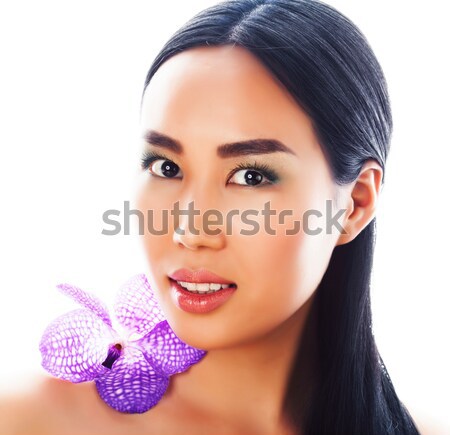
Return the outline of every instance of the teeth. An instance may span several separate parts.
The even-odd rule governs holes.
[[[193,283],[187,282],[177,281],[178,284],[189,291],[190,291],[194,293],[212,293],[222,289],[230,287],[230,285],[228,284],[210,283]]]

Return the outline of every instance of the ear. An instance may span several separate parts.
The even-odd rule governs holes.
[[[383,171],[380,165],[374,160],[367,160],[364,164],[357,179],[351,183],[348,195],[345,201],[347,210],[345,219],[342,226],[345,230],[339,237],[336,246],[348,243],[354,239],[372,220],[375,216],[376,208],[381,190],[382,185]]]

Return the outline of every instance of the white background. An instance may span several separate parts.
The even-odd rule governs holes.
[[[165,40],[195,13],[216,1],[132,1],[103,0],[70,2],[21,0],[0,5],[1,62],[0,67],[0,184],[1,188],[0,243],[1,266],[0,283],[0,391],[17,390],[28,383],[31,375],[40,371],[39,338],[49,320],[76,306],[57,292],[55,285],[64,281],[82,287],[110,302],[119,284],[134,274],[148,271],[138,236],[102,236],[102,213],[108,209],[123,209],[123,200],[133,201],[140,160],[138,140],[139,103],[146,72]],[[379,348],[401,400],[416,413],[444,420],[450,405],[449,299],[449,169],[449,49],[450,35],[445,1],[394,1],[329,0],[363,30],[383,67],[389,85],[395,128],[383,191],[377,215],[378,231],[372,293],[375,333]]]

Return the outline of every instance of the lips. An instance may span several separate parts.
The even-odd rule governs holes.
[[[170,293],[173,303],[185,312],[197,314],[205,314],[213,311],[217,309],[228,301],[236,291],[236,286],[229,287],[218,290],[212,293],[207,293],[199,294],[193,293],[185,289],[174,280],[170,279]]]
[[[204,314],[215,310],[224,304],[230,299],[237,289],[237,285],[229,279],[220,276],[204,268],[193,270],[183,268],[177,270],[169,275],[172,301],[181,309],[186,312],[200,314]],[[210,293],[194,293],[182,287],[177,281],[200,284],[205,283],[226,284],[230,286]]]
[[[237,287],[235,283],[212,272],[204,268],[195,270],[191,270],[184,268],[178,270],[168,275],[172,280],[179,281],[194,283],[209,283],[228,284],[232,284]]]

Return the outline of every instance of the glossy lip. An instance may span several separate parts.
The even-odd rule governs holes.
[[[172,280],[185,282],[196,283],[207,283],[230,284],[236,284],[224,278],[219,276],[208,270],[203,268],[195,270],[191,270],[184,268],[178,270],[168,275]]]
[[[175,305],[186,312],[200,314],[207,313],[216,309],[228,301],[237,289],[234,287],[230,287],[219,290],[213,293],[205,294],[199,294],[190,292],[184,288],[172,279],[169,279],[171,287],[171,297]]]

